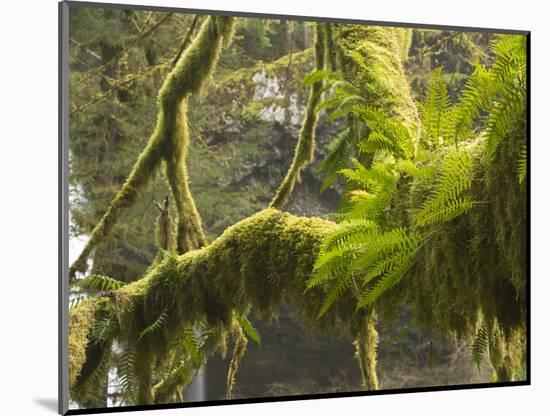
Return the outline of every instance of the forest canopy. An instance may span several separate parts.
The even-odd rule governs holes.
[[[228,355],[224,389],[228,400],[235,396],[241,365],[250,343],[262,344],[261,323],[277,320],[287,307],[308,337],[338,334],[353,344],[363,391],[386,388],[377,362],[384,349],[379,334],[407,319],[409,326],[468,346],[471,367],[492,369],[485,382],[506,382],[526,379],[527,265],[527,48],[525,35],[450,31],[108,9],[71,7],[70,24],[70,287],[69,382],[71,400],[79,407],[180,402],[202,368],[217,355]]]

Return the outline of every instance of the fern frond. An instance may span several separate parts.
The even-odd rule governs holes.
[[[203,342],[198,335],[194,328],[190,327],[185,327],[182,331],[182,337],[181,341],[184,348],[185,352],[189,357],[194,364],[199,367],[205,362],[206,358],[202,351]]]
[[[376,273],[381,272],[376,279],[375,283],[369,286],[362,297],[361,297],[357,306],[358,309],[366,306],[371,305],[379,299],[381,295],[391,288],[400,281],[412,265],[414,261],[415,256],[420,240],[415,237],[409,238],[409,244],[396,253],[385,259],[381,260],[367,276],[369,281],[373,280]]]
[[[470,349],[472,361],[476,364],[478,371],[480,371],[480,366],[484,356],[488,350],[489,338],[488,332],[483,322],[477,331],[477,332],[473,342]]]
[[[97,291],[111,291],[116,290],[120,288],[126,284],[108,276],[96,274],[92,274],[81,280],[76,281],[75,284],[79,287],[85,289]]]
[[[315,70],[306,75],[303,80],[303,86],[307,87],[311,87],[312,85],[317,83],[321,81],[327,81],[328,83],[332,83],[341,79],[341,77],[336,73],[330,71],[324,70],[318,69],[320,70]]]
[[[417,225],[421,227],[437,222],[448,221],[465,212],[472,208],[473,202],[470,198],[461,196],[463,192],[470,188],[472,183],[472,161],[470,155],[465,151],[454,151],[447,154],[439,169],[438,175],[436,179],[436,185],[431,197],[426,200],[422,205],[421,209],[415,214],[415,221]]]
[[[395,167],[396,171],[405,173],[410,176],[424,181],[432,179],[436,173],[436,169],[431,165],[420,165],[410,160],[400,160],[395,163]]]
[[[429,88],[422,102],[418,103],[418,107],[421,118],[422,129],[421,134],[421,142],[428,147],[437,147],[440,143],[443,121],[451,106],[451,102],[447,92],[447,88],[442,76],[442,68],[440,67],[433,72]]]
[[[321,192],[329,188],[337,178],[339,170],[340,170],[349,163],[349,151],[352,141],[352,136],[349,129],[345,129],[332,140],[328,146],[328,153],[324,161],[320,163],[318,171],[324,173],[325,178],[321,187]]]
[[[257,344],[261,344],[261,336],[259,333],[253,326],[246,315],[238,313],[240,314],[237,315],[237,319],[246,336],[254,340]]]
[[[116,332],[118,328],[118,321],[115,314],[111,314],[96,320],[93,330],[90,336],[91,340],[95,343],[103,343],[112,338]]]
[[[437,206],[430,206],[430,208],[422,211],[416,217],[416,223],[422,227],[427,225],[449,221],[471,210],[474,204],[470,198],[458,198],[441,203],[438,203]]]
[[[158,330],[164,326],[166,322],[167,316],[167,315],[166,311],[163,311],[157,319],[151,324],[141,331],[139,335],[138,340],[140,340],[146,335]]]
[[[317,317],[322,317],[330,308],[330,307],[342,297],[344,293],[348,288],[350,280],[354,277],[350,274],[346,274],[348,275],[341,276],[335,284],[334,283],[325,296],[320,310]]]
[[[317,258],[314,268],[314,274],[306,283],[306,290],[322,284],[338,276],[344,275],[349,263],[350,258],[353,254],[348,247],[342,247],[340,248],[336,248],[321,255]]]
[[[121,385],[123,397],[127,399],[130,403],[134,400],[137,384],[137,379],[135,369],[137,354],[135,347],[131,346],[128,346],[121,359],[121,364],[117,369],[118,376]]]
[[[359,142],[359,150],[364,153],[373,153],[381,148],[389,152],[397,158],[409,158],[412,154],[414,146],[408,129],[400,122],[389,117],[379,110],[366,106],[358,105],[353,109],[353,113],[363,121],[370,131],[369,136]]]
[[[521,149],[519,154],[518,161],[518,179],[520,184],[524,182],[526,178],[527,174],[527,147],[524,145]]]
[[[374,221],[362,219],[349,219],[340,223],[337,228],[324,239],[320,249],[321,255],[346,244],[347,240],[352,236],[358,234],[362,235],[369,232],[378,230],[378,226]]]

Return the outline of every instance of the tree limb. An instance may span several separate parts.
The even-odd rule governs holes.
[[[198,35],[166,78],[158,94],[159,110],[156,127],[145,148],[139,157],[126,181],[118,192],[104,215],[95,227],[85,247],[77,259],[70,267],[69,278],[74,278],[76,272],[84,272],[87,268],[87,260],[95,246],[109,236],[122,211],[134,204],[140,190],[151,178],[162,160],[166,161],[167,172],[178,212],[178,248],[181,252],[190,247],[182,241],[192,241],[199,247],[207,244],[200,219],[188,187],[185,160],[189,140],[187,128],[187,100],[190,95],[198,92],[213,72],[223,43],[230,40],[234,21],[233,17],[218,17],[210,16],[204,22]]]

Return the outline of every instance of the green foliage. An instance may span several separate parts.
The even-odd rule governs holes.
[[[484,322],[479,327],[476,334],[471,346],[471,352],[472,360],[476,365],[479,371],[481,363],[485,354],[487,353],[489,340],[489,334]]]
[[[97,274],[89,274],[86,278],[76,281],[75,285],[82,289],[89,291],[98,292],[103,292],[117,290],[126,284],[108,276],[101,275]]]
[[[164,326],[167,318],[167,314],[164,310],[157,319],[150,325],[141,331],[138,337],[138,341],[145,336],[153,332],[158,330]]]
[[[520,184],[524,182],[526,178],[527,174],[527,149],[525,144],[522,149],[520,151],[518,159],[518,179]]]
[[[118,377],[120,381],[122,389],[122,395],[126,401],[133,402],[135,395],[135,389],[137,385],[135,370],[137,355],[135,347],[129,346],[122,356],[121,363],[118,367]]]
[[[189,95],[198,93],[214,70],[221,48],[231,37],[233,19],[209,17],[167,77],[158,95],[159,112],[155,130],[113,204],[101,207],[106,213],[90,240],[91,247],[106,239],[120,213],[132,205],[162,163],[173,194],[177,216],[177,242],[174,237],[168,204],[161,206],[156,228],[159,254],[142,279],[126,285],[97,272],[77,283],[80,288],[109,297],[87,299],[71,309],[70,360],[71,397],[82,403],[105,390],[106,372],[114,364],[114,343],[124,351],[117,366],[125,404],[163,403],[182,400],[181,393],[210,355],[219,350],[224,354],[231,339],[232,356],[227,376],[227,397],[231,397],[249,337],[260,344],[261,338],[246,316],[268,319],[277,315],[280,304],[291,304],[308,331],[340,330],[353,338],[365,389],[376,389],[376,310],[391,315],[405,303],[414,307],[419,324],[473,338],[472,356],[477,365],[486,350],[500,381],[521,373],[523,346],[519,340],[524,328],[525,245],[522,217],[525,212],[523,183],[527,169],[524,124],[525,99],[516,100],[525,88],[525,57],[521,38],[502,37],[494,46],[496,57],[492,68],[477,65],[456,105],[448,76],[441,68],[434,72],[417,111],[402,66],[411,42],[411,31],[395,28],[320,24],[316,26],[315,69],[303,82],[311,92],[291,165],[270,206],[283,207],[305,167],[313,160],[318,113],[327,109],[329,122],[346,124],[329,146],[328,156],[320,166],[327,176],[323,188],[330,186],[339,174],[348,182],[339,225],[317,218],[300,218],[270,208],[236,223],[208,246],[188,183],[187,155],[189,142],[187,111]],[[277,24],[244,24],[242,20],[236,33],[240,48],[272,44]],[[241,140],[254,150],[270,130],[262,125]],[[241,83],[258,68],[254,67],[224,75],[223,81]],[[258,115],[256,105],[243,102],[236,106],[249,124]],[[490,338],[478,327],[479,317],[492,324]],[[287,74],[292,58],[308,63],[306,52],[288,58]],[[225,171],[212,162],[215,177],[222,180]],[[213,211],[219,209],[215,198],[209,201]],[[198,157],[194,168],[205,169]]]
[[[433,73],[430,87],[423,101],[419,103],[419,111],[421,119],[422,131],[421,139],[424,146],[428,148],[438,147],[446,126],[445,122],[449,120],[449,112],[451,109],[451,103],[447,91],[446,85],[441,76],[442,72],[441,68],[437,68]]]
[[[392,195],[396,189],[397,178],[389,165],[382,163],[375,163],[370,169],[366,169],[358,160],[352,159],[356,169],[343,169],[339,172],[349,180],[361,186],[365,190],[358,190],[350,192],[349,203],[345,211],[346,218],[351,219],[356,218],[360,218],[380,220],[385,215],[385,211],[390,203]]]
[[[397,228],[387,232],[381,232],[374,221],[362,220],[341,223],[337,230],[322,246],[315,268],[315,277],[308,281],[308,288],[312,288],[324,283],[329,285],[333,284],[320,311],[320,315],[324,315],[328,310],[342,295],[345,290],[353,287],[352,291],[357,298],[357,307],[361,308],[367,305],[372,305],[380,295],[390,288],[400,279],[410,267],[421,240],[420,236],[411,234],[402,228]]]
[[[230,41],[234,18],[227,17],[209,17],[203,24],[199,33],[166,78],[158,93],[159,112],[155,129],[143,151],[140,155],[122,187],[117,193],[101,220],[96,224],[84,249],[71,267],[70,274],[73,278],[76,273],[85,271],[87,267],[87,259],[96,245],[108,237],[121,212],[134,204],[137,199],[139,190],[149,182],[162,160],[166,162],[166,173],[175,201],[178,214],[178,233],[177,237],[178,251],[183,252],[195,246],[200,247],[206,245],[206,238],[202,229],[202,223],[189,189],[185,160],[188,145],[187,108],[187,99],[190,94],[197,94],[209,78],[215,68],[223,42]]]
[[[269,206],[272,208],[281,209],[285,206],[293,192],[296,182],[300,180],[300,173],[313,159],[314,155],[315,137],[315,130],[317,122],[317,108],[320,101],[323,88],[323,82],[321,78],[311,83],[311,89],[309,98],[306,109],[306,114],[300,130],[298,142],[296,146],[293,159],[290,167],[285,177],[279,186]],[[316,31],[315,44],[315,62],[316,70],[320,71],[325,68],[325,62],[324,39],[326,36],[326,24],[315,24]]]
[[[402,57],[408,48],[410,38],[408,30],[348,25],[339,25],[332,28],[331,34],[334,45],[338,72],[320,71],[312,75],[315,79],[323,78],[330,88],[328,97],[317,107],[318,111],[329,110],[328,120],[332,121],[344,117],[348,128],[337,135],[328,148],[328,155],[319,166],[319,171],[325,174],[322,190],[326,189],[332,185],[338,176],[338,171],[347,166],[351,155],[367,160],[373,155],[382,153],[402,155],[411,153],[413,148],[413,140],[411,136],[418,119],[417,110],[409,94],[409,87],[405,78],[402,65]]]
[[[246,315],[242,314],[238,314],[237,318],[238,322],[242,329],[245,335],[254,340],[256,343],[261,344],[261,336],[259,332],[257,331],[249,320]]]
[[[354,131],[349,128],[339,133],[328,145],[326,158],[319,164],[318,170],[325,173],[325,179],[321,187],[321,191],[328,189],[338,177],[338,171],[345,167],[348,162],[347,156],[349,153],[349,149],[354,138]]]
[[[422,204],[420,209],[415,215],[415,222],[419,227],[449,221],[456,217],[469,211],[474,206],[471,197],[463,196],[464,192],[470,189],[473,177],[471,155],[466,151],[451,151],[445,157],[444,161],[438,169],[438,173],[434,182],[434,189],[431,196]]]
[[[466,84],[463,96],[455,105],[450,100],[441,68],[435,71],[426,94],[419,104],[421,140],[413,145],[415,131],[390,114],[372,110],[360,100],[353,101],[346,112],[361,117],[368,129],[367,137],[357,142],[357,148],[367,156],[362,163],[352,158],[353,168],[338,171],[354,185],[339,216],[342,221],[323,243],[308,288],[323,287],[327,294],[318,314],[324,317],[343,296],[354,296],[359,314],[375,305],[390,317],[396,313],[396,306],[406,302],[415,307],[418,321],[429,327],[473,338],[472,357],[477,365],[487,348],[487,329],[476,326],[480,315],[509,335],[499,338],[497,353],[493,352],[491,360],[499,379],[511,379],[511,369],[522,365],[518,358],[522,350],[510,340],[523,331],[525,282],[525,195],[520,186],[526,175],[525,114],[525,39],[517,36],[504,36],[494,43],[495,61],[490,70],[478,65]]]

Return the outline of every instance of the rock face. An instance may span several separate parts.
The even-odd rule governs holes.
[[[271,64],[260,63],[254,67],[241,69],[221,76],[214,81],[207,95],[190,106],[191,133],[193,144],[188,161],[191,186],[198,207],[210,236],[218,235],[228,226],[267,206],[290,165],[307,101],[308,91],[302,84],[303,75],[312,68],[312,54],[308,51],[296,53],[291,59],[284,57]],[[321,215],[338,209],[339,194],[332,190],[320,193],[321,177],[314,162],[304,173],[300,184],[295,191],[288,210],[299,215]],[[316,160],[323,160],[328,144],[336,134],[339,126],[321,117],[317,130]]]

